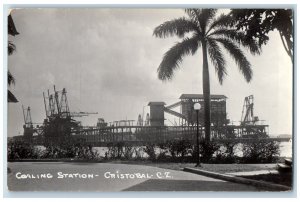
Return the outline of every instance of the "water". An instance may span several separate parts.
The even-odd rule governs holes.
[[[291,159],[292,155],[292,141],[288,141],[290,142],[281,142],[280,145],[280,156],[283,157],[290,157]]]

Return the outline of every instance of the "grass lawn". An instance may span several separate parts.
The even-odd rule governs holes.
[[[276,169],[276,164],[201,164],[201,166],[199,169],[205,170],[213,172],[223,173],[240,172],[252,171],[265,170],[272,170]],[[195,167],[195,163],[160,163],[162,162],[157,163],[149,161],[120,161],[116,160],[109,163],[132,164],[151,166],[168,169],[177,170],[181,170],[185,167]]]

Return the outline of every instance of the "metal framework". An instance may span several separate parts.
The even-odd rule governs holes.
[[[25,125],[23,126],[27,127],[25,128],[32,127],[33,124],[32,121],[30,107],[28,106],[27,110],[26,108],[25,110],[23,105],[22,104],[22,108],[24,120]]]
[[[196,126],[165,126],[161,127],[153,126],[108,126],[103,128],[95,127],[82,127],[71,132],[71,136],[68,137],[68,142],[75,144],[79,143],[92,146],[107,146],[116,143],[121,142],[128,146],[133,145],[157,144],[164,143],[168,141],[179,140],[186,140],[194,143],[196,139]],[[261,134],[253,133],[252,126],[235,126],[224,126],[220,131],[220,128],[212,127],[212,140],[224,142],[229,141],[237,142],[250,141],[257,141],[257,137],[261,139],[265,139],[281,141],[289,141],[289,138],[268,138],[266,129],[268,125],[261,126],[260,130]],[[200,135],[200,139],[204,139],[204,127],[199,127]],[[254,138],[249,135],[256,135]],[[48,141],[50,141],[50,137],[48,137]]]
[[[23,113],[24,123],[23,127],[24,131],[24,140],[27,142],[29,142],[32,138],[35,131],[34,130],[33,124],[32,121],[30,107],[28,106],[25,110],[23,105],[22,104],[22,109]]]
[[[55,85],[53,88],[54,91],[51,95],[49,89],[47,92],[47,97],[43,91],[44,105],[45,109],[46,117],[43,124],[39,129],[39,135],[43,137],[44,142],[47,144],[54,144],[59,143],[63,141],[67,141],[76,131],[80,131],[80,122],[73,119],[74,117],[78,117],[87,116],[90,114],[96,114],[98,113],[80,112],[70,112],[67,96],[67,92],[65,88],[60,91],[56,90]]]
[[[244,125],[255,124],[255,122],[259,119],[255,119],[254,114],[254,99],[253,95],[249,95],[251,96],[245,97],[243,107],[241,119],[241,125]]]
[[[31,140],[37,144],[59,144],[62,142],[87,144],[94,146],[103,146],[118,142],[123,142],[129,145],[143,145],[147,143],[157,144],[176,139],[183,139],[191,141],[195,141],[197,127],[190,124],[178,126],[150,125],[151,115],[147,114],[145,122],[140,114],[137,122],[130,120],[123,120],[106,123],[103,118],[98,118],[97,126],[93,127],[85,127],[81,126],[80,122],[74,120],[73,117],[79,117],[86,116],[90,114],[96,114],[98,113],[76,112],[70,112],[66,90],[58,91],[54,88],[54,93],[50,94],[49,89],[46,97],[44,92],[43,94],[46,117],[42,126],[35,129],[32,128],[32,122],[29,106],[26,114],[23,107],[24,123],[24,136],[28,137],[28,131],[32,132],[36,130],[39,135],[34,137],[30,136]],[[220,141],[232,140],[236,141],[245,139],[250,139],[255,136],[258,137],[267,137],[268,133],[267,129],[269,125],[255,125],[251,124],[233,125],[222,124],[212,126],[211,138]],[[171,110],[175,107],[180,106],[185,100],[183,98],[180,102],[164,107],[165,103],[161,102],[153,103],[160,107],[156,110],[160,113],[166,112],[182,118],[184,121],[185,115]],[[249,121],[253,114],[253,96],[249,97],[245,101],[243,113],[244,121]],[[199,125],[200,139],[204,137],[204,127]],[[212,97],[217,102],[224,102],[218,97]],[[225,95],[222,99],[226,99]]]

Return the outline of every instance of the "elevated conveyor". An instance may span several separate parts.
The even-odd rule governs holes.
[[[164,107],[164,111],[170,114],[175,116],[186,120],[187,118],[182,114],[172,110],[166,107]]]

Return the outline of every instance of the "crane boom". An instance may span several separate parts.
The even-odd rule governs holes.
[[[91,114],[98,114],[98,112],[72,112],[71,111],[70,116],[74,117],[78,117],[87,116]]]

